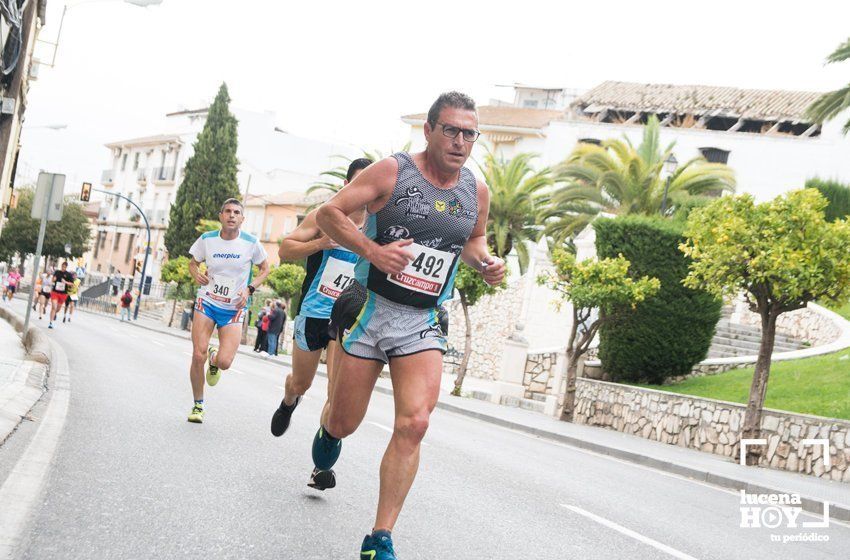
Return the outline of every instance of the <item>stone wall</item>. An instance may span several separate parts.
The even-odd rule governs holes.
[[[493,295],[482,297],[476,305],[470,308],[470,318],[472,325],[472,353],[467,371],[468,376],[486,379],[495,379],[498,375],[501,364],[503,343],[512,333],[516,319],[520,316],[525,283],[527,274]],[[444,372],[455,374],[463,355],[466,324],[459,298],[455,298],[445,304],[449,314],[448,352],[444,361]]]
[[[555,367],[557,363],[559,355],[559,351],[553,350],[535,353],[529,353],[526,360],[523,382],[525,389],[525,398],[532,398],[536,395],[546,396],[552,394],[554,379]]]
[[[693,397],[586,379],[577,379],[577,395],[576,422],[615,430],[674,445],[696,449],[738,460],[740,432],[746,406],[727,402]],[[762,466],[802,473],[850,483],[850,421],[795,414],[765,409],[762,420],[762,437],[767,439],[768,444],[761,461]],[[802,439],[829,439],[830,466],[826,467],[821,446],[801,445]]]
[[[833,342],[838,339],[841,334],[841,328],[829,317],[817,311],[817,306],[810,303],[809,307],[781,314],[777,321],[777,333],[807,342],[812,346],[819,346]],[[759,315],[750,311],[747,304],[742,300],[736,300],[734,311],[731,318],[733,323],[761,327],[761,319]]]

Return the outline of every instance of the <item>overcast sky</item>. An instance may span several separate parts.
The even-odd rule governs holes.
[[[276,113],[279,127],[297,134],[387,150],[401,146],[408,135],[399,115],[425,111],[439,92],[456,88],[472,95],[481,105],[495,97],[511,99],[511,91],[494,85],[518,82],[549,86],[587,88],[605,80],[734,86],[749,88],[827,91],[850,82],[850,62],[824,68],[823,59],[850,35],[850,2],[843,0],[776,1],[716,0],[709,2],[655,0],[588,2],[514,1],[338,1],[286,2],[275,0],[164,0],[161,6],[141,9],[118,0],[69,3],[55,69],[42,67],[38,80],[31,85],[21,156],[22,165],[68,174],[69,187],[87,179],[97,182],[111,160],[105,142],[170,131],[159,125],[165,113],[185,108],[199,108],[211,100],[222,80],[228,83],[235,107]],[[47,23],[40,38],[54,40],[64,2],[48,0]],[[38,126],[67,123],[68,129],[56,132]],[[49,60],[51,50],[41,45],[36,54]]]

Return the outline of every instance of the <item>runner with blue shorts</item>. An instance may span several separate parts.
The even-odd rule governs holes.
[[[249,298],[270,273],[266,251],[256,237],[239,230],[244,219],[243,204],[232,197],[223,203],[219,216],[221,230],[207,232],[201,235],[190,248],[189,272],[199,285],[197,293],[192,330],[193,352],[190,373],[194,402],[188,421],[202,424],[204,416],[204,371],[206,363],[206,380],[210,387],[218,383],[222,371],[230,367],[240,342]],[[214,329],[218,329],[219,348],[209,345]],[[252,265],[258,265],[259,274],[252,279]],[[206,263],[206,269],[203,273],[200,268],[201,263]]]

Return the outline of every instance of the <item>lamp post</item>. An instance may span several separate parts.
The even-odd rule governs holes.
[[[136,208],[145,223],[147,234],[147,242],[145,248],[145,254],[142,267],[139,294],[134,311],[133,319],[137,320],[140,307],[140,302],[144,291],[147,265],[148,263],[148,258],[151,246],[151,233],[148,219],[140,207],[130,198],[120,194],[105,190],[92,188],[92,190],[123,199]]]
[[[39,41],[54,46],[51,63],[44,65],[54,68],[57,53],[65,16],[69,8],[74,8],[80,5],[96,2],[111,1],[118,1],[116,0],[84,0],[71,4],[65,4],[59,24],[56,40],[52,42],[39,39]],[[162,4],[163,0],[120,0],[126,3],[140,7],[145,7]]]
[[[678,162],[673,153],[671,152],[668,157],[664,162],[663,166],[663,170],[666,175],[666,179],[661,206],[661,212],[662,216],[666,214],[667,206],[667,200],[669,188],[671,184],[673,176],[677,168]]]

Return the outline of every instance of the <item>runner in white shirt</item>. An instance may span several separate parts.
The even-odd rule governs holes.
[[[220,372],[229,368],[239,346],[248,299],[269,274],[269,266],[266,252],[256,237],[239,231],[244,218],[243,205],[236,199],[230,198],[223,205],[218,217],[223,229],[205,233],[198,238],[189,250],[191,255],[189,270],[195,280],[199,285],[192,328],[193,353],[190,373],[194,402],[188,421],[198,423],[204,422],[204,370],[206,362],[206,381],[212,387],[220,378]],[[214,328],[218,328],[219,347],[210,346],[209,342]],[[259,265],[259,274],[252,279],[252,265]],[[206,272],[201,272],[200,265],[206,262]]]

